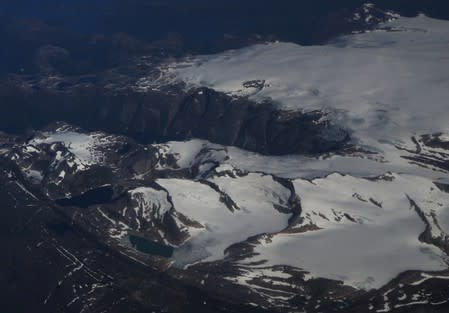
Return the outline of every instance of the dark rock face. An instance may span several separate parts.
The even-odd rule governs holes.
[[[18,87],[10,88],[5,83],[0,91],[0,99],[5,105],[0,108],[1,129],[11,131],[22,131],[28,128],[36,128],[55,121],[64,120],[89,130],[100,130],[118,134],[127,135],[144,142],[158,142],[169,139],[183,140],[193,138],[199,138],[226,145],[231,145],[257,152],[276,155],[300,153],[311,154],[332,151],[343,147],[350,139],[345,130],[326,122],[319,122],[325,114],[319,111],[308,113],[287,113],[279,110],[271,103],[255,103],[245,98],[234,98],[212,90],[203,88],[187,94],[176,86],[171,87],[170,93],[153,91],[142,93],[134,91],[129,88],[121,91],[114,91],[92,87],[74,88],[61,92],[49,88],[36,90]],[[323,135],[328,131],[339,135],[330,138]]]
[[[323,116],[323,112],[301,113],[285,113],[275,109],[271,103],[256,104],[244,99],[233,99],[227,96],[208,89],[202,89],[184,99],[168,129],[168,134],[172,136],[180,136],[184,138],[194,137],[207,139],[211,141],[226,145],[233,145],[245,149],[262,153],[275,155],[301,153],[309,154],[330,151],[343,146],[349,138],[344,136],[333,141],[327,141],[321,136],[324,128],[332,126],[317,121]]]
[[[68,206],[77,206],[82,208],[86,208],[91,205],[102,204],[106,203],[112,200],[114,194],[112,186],[106,186],[102,187],[87,191],[81,195],[77,196],[67,199],[68,198],[57,200],[56,199],[55,203],[63,207]]]

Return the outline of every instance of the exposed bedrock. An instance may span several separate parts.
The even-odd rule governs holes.
[[[144,142],[157,142],[169,140],[183,140],[193,138],[199,138],[225,145],[230,145],[265,154],[279,155],[288,154],[312,154],[332,151],[344,146],[349,141],[349,133],[326,120],[324,112],[318,111],[305,113],[279,111],[272,102],[256,103],[245,98],[236,98],[205,88],[186,93],[179,87],[174,86],[164,92],[150,91],[143,93],[126,88],[115,90],[96,87],[78,87],[58,89],[58,85],[51,88],[19,87],[17,83],[1,83],[0,88],[0,119],[1,131],[21,132],[34,128],[41,127],[49,123],[62,120],[83,127],[88,130],[99,130],[119,134],[127,135]]]

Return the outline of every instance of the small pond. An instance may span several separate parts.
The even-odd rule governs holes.
[[[160,256],[168,258],[172,256],[174,248],[169,246],[152,241],[146,239],[135,235],[130,235],[129,238],[130,242],[134,249],[146,254]]]
[[[55,201],[58,205],[66,207],[67,206],[74,206],[79,207],[86,208],[92,205],[102,204],[111,201],[114,194],[113,187],[109,185],[90,190],[80,195],[69,198],[60,199]]]

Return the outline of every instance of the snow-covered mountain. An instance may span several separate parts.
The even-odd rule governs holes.
[[[354,25],[344,34],[322,45],[304,46],[288,42],[266,42],[216,54],[164,59],[152,56],[134,58],[131,64],[98,74],[98,84],[75,76],[13,76],[3,98],[20,104],[18,111],[39,104],[39,120],[22,116],[18,122],[35,127],[20,133],[0,133],[0,192],[6,220],[18,221],[5,228],[24,236],[24,251],[43,264],[54,262],[55,271],[48,277],[56,281],[43,297],[44,306],[60,296],[68,310],[90,312],[105,310],[104,302],[118,303],[139,312],[149,307],[174,313],[204,306],[204,312],[443,312],[449,309],[449,113],[447,106],[449,95],[449,22],[424,16],[404,17],[365,3],[343,20]]]
[[[393,303],[398,307],[426,303],[445,303],[433,290],[433,283],[426,287],[427,293],[417,293],[415,286],[421,287],[422,282],[439,282],[447,279],[448,221],[449,202],[447,178],[448,168],[432,162],[448,153],[446,137],[442,135],[413,139],[419,149],[411,151],[399,146],[391,146],[395,156],[358,150],[349,150],[324,156],[265,156],[200,140],[143,145],[124,137],[97,132],[88,133],[66,124],[58,124],[28,138],[3,143],[2,158],[12,161],[20,172],[8,172],[8,178],[33,199],[48,198],[75,224],[115,250],[142,264],[163,269],[169,274],[204,288],[215,289],[218,281],[225,293],[237,298],[246,293],[246,304],[273,309],[287,307],[299,310],[320,305],[345,307],[342,303],[355,301],[366,294],[374,297],[386,288],[400,292],[400,297],[379,302],[373,300],[364,302],[364,309],[376,308]],[[317,284],[326,290],[327,296],[317,296],[315,288]],[[367,165],[368,169],[350,168],[353,164]],[[218,265],[223,271],[211,270]]]
[[[253,46],[238,50],[232,50],[216,55],[197,56],[179,63],[167,64],[163,69],[162,82],[183,81],[187,88],[206,87],[237,97],[246,97],[257,102],[272,101],[285,111],[307,111],[320,110],[328,112],[327,116],[332,122],[351,130],[353,138],[361,140],[362,144],[373,144],[372,141],[402,141],[416,135],[448,131],[446,108],[449,95],[447,84],[449,70],[447,32],[448,22],[434,19],[421,15],[413,18],[402,17],[379,25],[371,31],[339,37],[327,45],[317,46],[302,46],[290,43],[278,42]]]

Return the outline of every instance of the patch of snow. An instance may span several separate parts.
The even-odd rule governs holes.
[[[214,183],[223,191],[231,197],[240,209],[252,213],[267,215],[273,214],[273,207],[275,206],[286,207],[289,198],[291,194],[290,190],[289,190],[274,180],[272,176],[253,173],[251,173],[245,176],[236,178],[225,176],[217,176],[209,179]]]
[[[7,148],[0,148],[0,155],[3,155],[9,153],[10,150]]]
[[[43,174],[39,171],[30,169],[26,169],[25,171],[24,169],[24,174],[33,182],[39,183],[42,182],[43,178]]]
[[[291,292],[283,291],[278,289],[279,286],[290,287],[293,285],[285,281],[292,276],[281,271],[276,271],[271,268],[246,268],[241,270],[242,272],[236,277],[226,277],[226,279],[240,285],[248,287],[253,291],[266,298],[279,301],[287,301],[293,298],[295,294]],[[259,281],[266,283],[262,286]],[[268,288],[270,284],[272,288]]]
[[[171,210],[172,206],[168,200],[168,196],[166,191],[160,190],[156,190],[152,188],[144,187],[140,187],[129,191],[132,198],[136,201],[138,206],[134,208],[137,216],[142,216],[145,220],[150,221],[154,218],[162,220],[165,214]]]
[[[62,143],[70,152],[75,158],[66,161],[71,166],[75,166],[79,170],[84,170],[92,165],[100,163],[103,161],[103,155],[100,149],[109,143],[108,139],[100,133],[87,134],[66,130],[58,130],[56,131],[43,133],[40,137],[36,137],[30,141],[30,145],[36,145],[45,144],[52,145],[56,143]],[[60,161],[63,157],[61,152],[57,151],[56,161]]]
[[[36,153],[40,151],[31,145],[26,145],[23,150],[25,151],[23,152],[30,153]]]
[[[213,144],[204,140],[195,139],[187,141],[172,141],[162,144],[155,145],[159,150],[158,154],[160,159],[166,159],[170,155],[174,157],[177,165],[180,169],[191,168],[195,164],[199,162],[204,162],[210,159],[215,161],[223,159],[222,153],[223,148],[222,146]],[[201,153],[206,147],[209,152],[205,155],[201,155]],[[162,169],[167,167],[160,164],[160,161],[156,168]]]
[[[402,145],[406,144],[414,147],[413,142],[409,138],[402,141],[395,142],[367,140],[369,147],[376,147],[370,151],[376,153],[356,153],[348,155],[334,155],[327,157],[313,157],[297,155],[277,156],[267,156],[247,151],[234,147],[228,147],[227,149],[229,160],[225,161],[236,168],[248,171],[263,172],[286,178],[303,178],[312,179],[318,177],[322,177],[335,172],[347,173],[351,175],[359,177],[376,176],[388,172],[398,172],[416,176],[422,176],[436,181],[443,180],[447,180],[447,174],[436,171],[429,167],[421,167],[403,158],[414,154],[398,149],[395,145]]]
[[[395,309],[398,308],[411,306],[416,305],[422,305],[427,304],[430,302],[427,300],[423,300],[425,301],[416,301],[403,304],[398,304],[394,306]]]
[[[421,273],[421,275],[422,279],[411,284],[412,286],[416,286],[420,285],[425,282],[431,279],[438,279],[445,280],[449,280],[449,276],[436,275],[432,275],[425,273]]]

